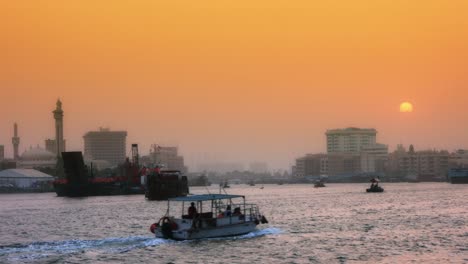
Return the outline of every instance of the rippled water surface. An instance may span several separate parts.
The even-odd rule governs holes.
[[[237,237],[177,242],[154,238],[148,230],[149,226],[165,212],[167,202],[145,201],[143,195],[133,196],[91,197],[78,199],[57,197],[53,193],[39,194],[18,194],[0,195],[0,263],[223,263],[354,263],[359,262],[378,263],[468,263],[468,185],[452,185],[444,183],[405,183],[384,184],[385,193],[364,193],[367,184],[330,184],[325,188],[315,188],[311,185],[265,185],[264,190],[257,186],[234,185],[227,191],[231,194],[244,194],[250,202],[257,203],[270,222],[268,225],[260,225],[258,231]],[[200,187],[193,187],[191,193],[206,193],[207,189]],[[218,189],[213,186],[210,191],[216,193]]]

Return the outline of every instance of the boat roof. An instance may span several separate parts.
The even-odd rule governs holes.
[[[193,195],[185,197],[181,197],[171,198],[168,200],[173,201],[187,201],[191,202],[200,201],[212,200],[229,199],[242,197],[243,199],[244,197],[243,195],[239,195],[219,194],[202,194],[200,195]]]

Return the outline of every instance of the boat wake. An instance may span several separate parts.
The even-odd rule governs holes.
[[[4,257],[11,259],[33,259],[44,258],[53,255],[59,255],[70,254],[89,251],[99,251],[126,252],[134,249],[160,245],[166,243],[171,243],[171,241],[145,236],[131,236],[133,237],[115,238],[110,238],[94,240],[82,240],[76,239],[72,240],[48,242],[36,242],[29,244],[15,244],[3,246],[0,246],[0,260]]]
[[[123,253],[137,249],[162,245],[171,243],[175,244],[182,243],[190,243],[190,241],[175,242],[176,241],[145,236],[130,236],[132,237],[109,238],[94,240],[82,240],[78,239],[61,241],[45,242],[35,242],[28,244],[15,244],[0,246],[0,261],[5,258],[12,260],[31,260],[45,258],[56,255],[63,255],[93,251],[112,253]],[[220,238],[212,238],[219,240],[233,240],[253,238],[268,235],[279,234],[283,232],[279,229],[275,228],[265,228],[240,236]]]

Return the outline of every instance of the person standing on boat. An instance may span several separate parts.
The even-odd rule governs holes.
[[[190,219],[191,217],[191,219],[195,218],[197,214],[197,210],[195,206],[195,203],[193,202],[191,202],[191,205],[188,209],[188,215]]]
[[[226,217],[230,217],[232,213],[231,210],[231,205],[227,205],[226,209],[224,213],[225,218]]]

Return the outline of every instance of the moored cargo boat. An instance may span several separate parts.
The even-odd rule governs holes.
[[[451,184],[468,184],[468,168],[452,168],[454,169],[450,169],[448,173],[448,178]]]

